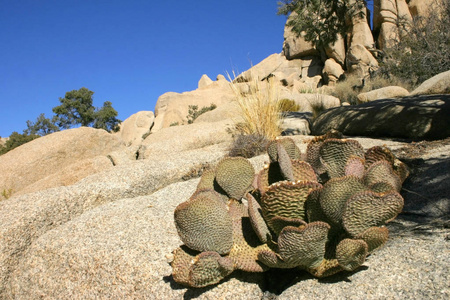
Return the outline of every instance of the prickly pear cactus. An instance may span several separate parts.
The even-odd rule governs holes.
[[[173,252],[172,273],[175,282],[192,287],[202,287],[218,283],[236,269],[251,272],[263,272],[271,268],[298,268],[307,271],[317,277],[329,276],[341,271],[353,271],[363,264],[367,255],[384,245],[388,238],[388,230],[384,225],[395,218],[403,209],[403,199],[399,193],[402,184],[408,175],[408,168],[385,147],[374,147],[365,151],[357,141],[345,139],[337,132],[332,132],[311,141],[307,148],[307,153],[301,153],[291,138],[278,139],[268,143],[267,150],[270,161],[262,170],[256,173],[249,161],[243,158],[224,158],[215,169],[204,173],[193,196],[175,209],[175,223],[180,239],[184,244]]]

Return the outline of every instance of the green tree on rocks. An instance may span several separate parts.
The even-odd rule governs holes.
[[[61,105],[57,106],[52,109],[56,116],[56,125],[62,129],[68,129],[78,125],[103,129],[109,132],[118,130],[118,125],[121,121],[117,118],[118,112],[112,107],[112,103],[108,101],[104,102],[103,107],[99,108],[95,108],[93,105],[93,92],[86,88],[84,86],[78,90],[73,90],[66,93],[64,98],[59,98]]]
[[[291,13],[295,13],[295,17],[289,19],[287,23],[297,35],[304,34],[304,39],[315,44],[316,48],[320,51],[337,41],[339,34],[344,37],[351,24],[348,19],[360,13],[363,18],[363,10],[366,6],[366,1],[362,0],[284,0],[279,2],[278,14],[287,15]]]

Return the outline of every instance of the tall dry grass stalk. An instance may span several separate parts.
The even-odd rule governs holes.
[[[282,131],[281,124],[283,118],[283,114],[279,100],[279,89],[272,79],[261,81],[256,78],[252,78],[249,82],[243,83],[237,83],[237,80],[232,80],[230,75],[227,74],[230,80],[232,89],[236,96],[236,101],[240,108],[240,114],[236,123],[236,129],[240,134],[249,135],[254,134],[265,137],[270,140],[280,136]],[[249,88],[247,93],[242,93],[237,84],[248,84]]]

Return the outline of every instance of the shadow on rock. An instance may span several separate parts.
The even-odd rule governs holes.
[[[324,112],[314,120],[311,130],[314,135],[321,135],[332,129],[338,130],[346,135],[353,136],[387,137],[408,138],[416,140],[425,139],[429,140],[440,139],[450,136],[450,95],[425,95],[421,96],[410,96],[398,99],[384,99],[351,106],[343,106],[330,109]]]

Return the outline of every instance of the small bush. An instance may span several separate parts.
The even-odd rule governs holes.
[[[197,105],[189,105],[188,108],[188,113],[187,118],[188,124],[192,124],[195,120],[197,118],[202,114],[215,109],[217,106],[214,104],[212,104],[208,107],[202,107],[199,111]]]
[[[407,82],[401,79],[391,75],[391,78],[387,78],[379,73],[376,75],[363,80],[357,76],[351,74],[346,76],[345,80],[338,81],[334,89],[331,93],[332,96],[339,98],[341,102],[347,102],[353,105],[358,104],[357,96],[362,93],[381,88],[388,86],[399,86],[411,91],[411,85]]]
[[[0,200],[7,199],[11,197],[13,193],[13,190],[11,189],[3,189],[0,195],[1,195]]]
[[[278,101],[278,105],[280,106],[280,111],[283,112],[296,112],[300,110],[300,105],[297,104],[294,100],[288,99],[282,99]]]
[[[245,134],[240,134],[236,136],[235,135],[233,143],[229,152],[229,156],[233,157],[240,156],[246,158],[250,158],[256,156],[265,152],[267,144],[270,141],[266,137],[257,134],[243,135]]]
[[[313,102],[309,102],[311,106],[313,117],[312,115],[312,120],[316,119],[322,112],[326,110],[326,109],[323,102],[323,94],[316,94],[314,95],[315,101]]]

